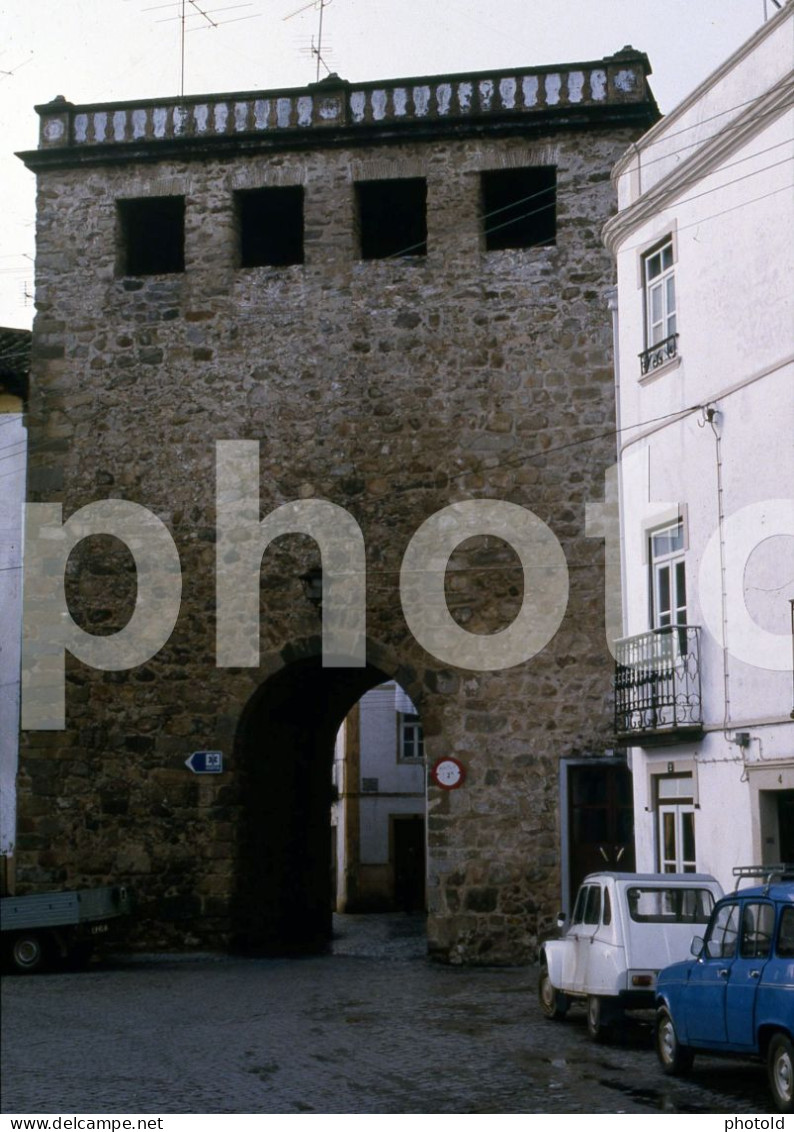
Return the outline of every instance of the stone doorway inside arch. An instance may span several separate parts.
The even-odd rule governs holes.
[[[361,721],[360,701],[371,690],[391,689],[391,720],[407,745],[411,727],[401,726],[401,719],[416,713],[395,711],[395,684],[385,672],[371,664],[361,669],[323,668],[319,656],[295,659],[265,681],[247,703],[239,722],[235,751],[240,771],[241,803],[238,862],[234,901],[235,943],[240,949],[266,954],[304,954],[328,951],[333,933],[333,914],[340,901],[339,875],[349,873],[348,849],[331,822],[339,822],[343,797],[358,805],[358,841],[371,844],[372,827],[360,824],[361,803],[370,791],[361,772],[359,731],[359,762],[352,765],[353,750],[344,750],[340,761],[340,736],[353,735],[353,720]],[[389,839],[393,846],[395,822],[420,818],[424,845],[424,760],[420,755],[407,756],[423,785],[418,812],[406,810],[404,802],[388,815]],[[401,830],[397,836],[403,858],[414,858],[418,837],[412,836],[413,853],[407,852]],[[354,829],[353,806],[344,819],[348,831]],[[372,717],[385,725],[385,714]],[[415,888],[411,900],[420,899]]]

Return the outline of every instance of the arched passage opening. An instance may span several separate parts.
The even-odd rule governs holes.
[[[331,939],[334,892],[334,870],[331,810],[336,794],[332,779],[337,734],[347,715],[367,691],[391,680],[385,672],[371,664],[359,669],[323,668],[319,655],[296,660],[266,680],[246,705],[239,723],[235,749],[240,778],[242,808],[234,908],[236,944],[243,949],[272,954],[308,953],[326,950]]]
[[[368,690],[349,713],[337,735],[333,776],[335,799],[332,809],[332,832],[334,889],[333,904],[338,913],[391,912],[424,913],[426,904],[426,775],[423,726],[418,711],[404,689],[393,679]]]

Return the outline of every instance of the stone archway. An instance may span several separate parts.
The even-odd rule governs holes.
[[[390,678],[384,671],[370,664],[363,668],[323,668],[319,655],[295,660],[264,681],[244,707],[237,730],[235,756],[239,766],[242,804],[237,873],[233,911],[236,946],[266,953],[305,953],[326,950],[331,937],[331,844],[330,829],[331,775],[335,736],[345,716],[366,691]]]

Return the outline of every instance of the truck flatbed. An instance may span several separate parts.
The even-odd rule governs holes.
[[[8,942],[7,953],[14,968],[22,972],[31,972],[44,966],[48,958],[58,954],[63,958],[79,950],[85,955],[94,940],[109,929],[109,921],[129,914],[132,908],[131,895],[124,885],[112,885],[87,889],[0,898],[0,931]]]

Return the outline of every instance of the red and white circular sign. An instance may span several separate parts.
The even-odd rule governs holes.
[[[436,761],[431,770],[431,780],[442,789],[452,790],[461,786],[465,778],[466,773],[464,765],[457,759],[451,756],[446,756]]]

